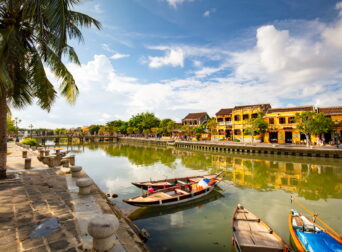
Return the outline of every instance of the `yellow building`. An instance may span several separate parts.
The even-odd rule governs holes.
[[[271,108],[271,104],[257,104],[255,105],[235,106],[232,112],[232,126],[233,140],[237,140],[241,142],[251,142],[252,140],[252,136],[245,133],[246,128],[248,128],[249,124],[249,120],[253,118],[257,118],[259,113],[265,113]],[[262,137],[261,135],[258,135],[254,136],[254,141],[256,142],[260,142],[262,141]]]
[[[324,134],[324,142],[327,143],[336,140],[337,137],[339,137],[341,142],[342,138],[342,106],[338,106],[340,107],[321,107],[317,109],[317,112],[322,113],[326,116],[331,118],[334,122],[335,123],[335,127],[332,133],[330,133]]]
[[[226,109],[222,109],[216,113],[216,123],[217,121],[216,131],[213,137],[218,140],[219,139],[223,139],[232,140],[232,133],[233,135],[232,128],[232,114],[233,108],[224,108]]]
[[[305,135],[300,133],[297,128],[297,124],[295,120],[296,113],[302,113],[306,111],[314,111],[314,106],[300,106],[302,107],[281,108],[277,108],[269,109],[264,117],[268,125],[268,131],[269,132],[265,133],[264,140],[267,143],[296,143],[294,144],[304,143],[306,140]],[[311,142],[314,143],[316,142],[316,137],[312,136],[311,138]]]

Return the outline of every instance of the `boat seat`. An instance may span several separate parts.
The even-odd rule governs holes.
[[[188,195],[189,193],[180,189],[175,189],[175,191],[179,194]]]

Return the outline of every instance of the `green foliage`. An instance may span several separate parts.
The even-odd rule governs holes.
[[[195,140],[200,140],[201,136],[201,134],[200,133],[196,133],[195,138],[197,139]]]
[[[12,133],[16,133],[17,131],[17,127],[15,127],[14,123],[14,119],[13,121],[9,115],[7,118],[7,132],[8,134]]]
[[[68,132],[68,130],[64,128],[57,128],[54,130],[54,134],[57,135],[66,135]]]
[[[143,129],[150,129],[156,127],[158,127],[160,123],[160,120],[156,117],[155,117],[154,113],[144,112],[146,113],[142,113],[132,116],[128,122],[128,126],[131,127],[138,128],[141,133]]]
[[[151,133],[151,130],[149,129],[143,129],[142,133],[145,135],[147,135]]]
[[[106,123],[107,126],[111,126],[119,128],[124,124],[125,124],[125,122],[121,120],[116,120],[112,121]]]
[[[134,128],[132,127],[127,127],[127,130],[126,130],[128,134],[133,134],[134,132]]]
[[[162,133],[164,135],[171,135],[173,130],[176,128],[176,124],[175,121],[172,120],[167,118],[168,119],[165,119],[161,120],[160,125],[159,123],[159,128],[158,133]]]
[[[89,132],[93,135],[94,134],[98,134],[101,127],[101,125],[91,125],[89,129]]]
[[[23,144],[24,144],[32,146],[39,146],[39,143],[37,139],[31,138],[26,138],[20,142]]]
[[[248,135],[252,135],[252,142],[254,137],[254,136],[263,133],[265,133],[268,128],[268,124],[267,123],[264,119],[263,117],[263,113],[259,113],[257,118],[253,118],[249,119],[248,124],[248,125],[244,130],[244,134]]]
[[[119,128],[120,133],[125,134],[129,133],[127,131],[128,127],[128,123],[126,122],[124,122]]]
[[[76,53],[72,47],[68,45],[68,39],[74,39],[83,40],[80,28],[94,26],[100,28],[100,23],[96,20],[84,14],[75,11],[75,7],[80,1],[66,0],[57,1],[53,0],[36,1],[26,0],[7,0],[1,2],[1,15],[0,22],[1,26],[0,41],[0,67],[1,71],[0,78],[0,94],[8,97],[9,103],[15,107],[22,107],[36,100],[41,108],[49,110],[56,97],[56,91],[54,87],[47,77],[45,68],[49,68],[52,72],[60,81],[59,89],[61,93],[70,102],[74,101],[78,93],[78,89],[72,75],[63,63],[62,59],[67,59],[73,63],[80,64]]]
[[[313,134],[317,135],[331,131],[333,128],[334,124],[331,118],[327,117],[325,117],[323,113],[316,113],[311,111],[307,111],[300,114],[297,113],[295,118],[298,123],[298,128],[302,133],[306,135]]]

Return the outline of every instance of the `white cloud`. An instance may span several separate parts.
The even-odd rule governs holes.
[[[109,45],[105,43],[104,43],[102,44],[101,45],[102,49],[108,52],[114,53],[115,51],[111,49]]]
[[[214,7],[213,9],[207,10],[203,13],[203,17],[208,17],[217,11],[216,10]]]
[[[117,53],[113,54],[110,58],[115,60],[125,58],[131,56],[128,54],[124,54]]]
[[[43,127],[52,127],[88,125],[108,120],[119,119],[127,120],[132,114],[147,111],[151,111],[161,118],[181,118],[190,111],[207,111],[211,116],[221,108],[237,105],[257,103],[270,103],[275,107],[281,106],[313,104],[321,106],[338,105],[342,103],[342,48],[332,40],[342,41],[342,33],[339,33],[341,18],[330,24],[319,23],[319,30],[310,24],[306,25],[302,22],[304,28],[293,33],[291,29],[280,29],[273,25],[259,27],[255,32],[255,44],[245,50],[237,52],[229,52],[223,48],[213,47],[204,47],[185,45],[148,47],[149,49],[162,51],[166,54],[161,57],[147,57],[150,68],[156,68],[168,65],[176,67],[183,67],[185,58],[191,60],[195,66],[194,70],[185,69],[188,77],[154,82],[143,82],[134,77],[120,74],[112,65],[109,57],[102,55],[95,55],[93,59],[80,67],[72,64],[68,65],[80,89],[80,96],[75,105],[71,106],[59,98],[52,110],[53,117],[49,117],[47,113],[42,111],[36,106],[29,107],[24,111],[13,111],[14,115],[24,120],[22,125],[31,124]],[[292,22],[291,27],[296,25]]]
[[[165,0],[169,5],[171,7],[176,9],[177,7],[177,5],[179,5],[185,2],[191,2],[194,0]]]
[[[154,57],[150,56],[148,57],[149,63],[149,67],[152,68],[158,68],[169,65],[175,67],[183,67],[184,65],[184,53],[182,49],[183,48],[176,48],[178,47],[173,48],[161,47],[156,47],[152,48],[152,46],[150,49],[160,50],[165,51],[165,56],[161,57]]]
[[[96,4],[95,3],[94,10],[97,14],[101,14],[105,12],[104,11],[101,6],[100,4]]]

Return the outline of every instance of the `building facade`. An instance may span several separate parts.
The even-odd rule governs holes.
[[[205,112],[200,112],[198,113],[189,113],[186,117],[182,119],[182,125],[187,125],[191,127],[196,127],[202,125],[207,122],[210,118],[208,114]]]
[[[278,108],[269,109],[265,115],[264,118],[268,124],[268,132],[265,133],[264,138],[264,142],[269,143],[292,143],[296,144],[305,143],[306,139],[304,134],[301,134],[297,127],[297,123],[295,120],[296,114],[302,113],[306,111],[315,111],[314,106],[300,106],[302,107]],[[316,142],[316,138],[312,135],[311,140],[312,142]]]
[[[224,139],[228,140],[232,140],[233,131],[232,130],[232,114],[233,108],[224,108],[226,109],[222,109],[216,113],[216,121],[217,125],[216,127],[216,131],[213,137],[217,140]]]
[[[247,142],[252,142],[252,137],[250,134],[246,134],[245,130],[249,127],[250,119],[257,118],[260,113],[265,113],[271,108],[271,104],[257,104],[255,105],[235,106],[233,110],[232,111],[232,140],[234,141]],[[260,134],[258,135],[254,135],[253,140],[254,141],[258,142],[262,142],[262,135]]]
[[[332,132],[324,134],[321,136],[322,140],[326,143],[337,140],[342,141],[342,106],[338,106],[340,107],[319,107],[316,112],[322,113],[326,116],[331,118],[334,122],[335,126]]]

